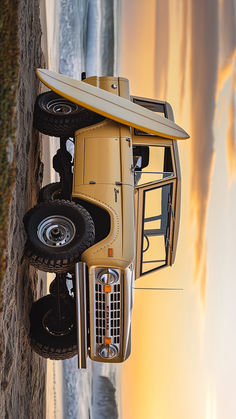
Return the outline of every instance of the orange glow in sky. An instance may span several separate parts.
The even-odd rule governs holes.
[[[221,8],[217,11],[217,2],[197,2],[185,0],[153,1],[131,0],[123,3],[121,22],[122,32],[120,63],[120,74],[130,80],[131,94],[165,100],[173,106],[176,122],[190,133],[191,141],[179,142],[182,176],[182,202],[180,234],[175,265],[139,280],[136,287],[184,287],[184,292],[162,291],[135,291],[132,325],[132,355],[122,366],[122,414],[124,419],[179,419],[233,419],[236,415],[236,405],[232,408],[226,407],[227,412],[222,417],[223,407],[220,396],[224,399],[224,405],[230,406],[231,390],[222,391],[220,381],[230,367],[223,364],[223,353],[228,350],[232,369],[236,375],[236,365],[232,360],[236,342],[233,336],[230,350],[221,339],[223,335],[229,337],[227,324],[232,320],[226,309],[218,310],[223,304],[226,308],[229,295],[223,287],[234,266],[234,260],[229,249],[233,239],[230,235],[230,230],[236,232],[235,224],[226,228],[225,222],[232,207],[228,202],[236,202],[235,178],[231,175],[231,196],[227,195],[228,170],[233,173],[235,165],[234,107],[235,87],[225,92],[224,81],[231,73],[225,69],[236,67],[221,56],[221,66],[218,67],[220,51],[228,40],[224,36],[218,21],[224,0],[219,3]],[[223,118],[219,111],[223,101],[229,103]],[[233,45],[230,57],[234,57],[235,45]],[[231,20],[227,29],[233,31]],[[230,17],[232,13],[229,9],[225,16]],[[233,7],[233,2],[229,1],[227,7]],[[217,217],[213,212],[218,207]],[[222,245],[218,243],[220,236]]]

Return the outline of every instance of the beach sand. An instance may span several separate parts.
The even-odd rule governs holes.
[[[28,341],[29,325],[29,313],[32,303],[46,293],[47,280],[46,274],[38,271],[28,265],[23,256],[23,251],[26,238],[22,220],[26,211],[36,204],[39,189],[42,183],[43,173],[43,158],[45,167],[49,166],[47,161],[49,142],[33,129],[33,110],[36,97],[43,89],[35,74],[35,67],[48,67],[48,47],[45,0],[19,0],[18,26],[19,30],[19,67],[17,103],[16,161],[17,165],[15,186],[13,190],[10,211],[9,229],[6,256],[6,272],[2,288],[3,298],[3,309],[0,315],[0,329],[2,354],[0,358],[0,418],[6,418],[62,418],[62,368],[61,363],[48,362],[48,375],[47,371],[47,361],[32,351]],[[44,183],[49,183],[50,170],[45,170],[44,177]],[[52,410],[48,410],[48,406],[53,406]],[[42,151],[42,140],[45,144]]]
[[[45,57],[45,68],[49,68],[53,70],[58,70],[58,60],[59,54],[56,46],[57,44],[55,38],[59,39],[58,30],[58,25],[55,16],[59,17],[59,2],[52,1],[48,2],[44,0],[40,0],[40,18],[42,34],[41,41],[41,45],[44,57]],[[63,361],[46,360],[46,380],[45,384],[46,392],[46,419],[63,419]],[[43,135],[42,142],[42,160],[44,165],[43,182],[43,186],[51,182],[59,181],[58,175],[54,170],[52,166],[52,159],[59,145],[59,139],[50,137]],[[46,293],[49,293],[49,285],[54,278],[54,274],[46,274],[47,285],[47,289]],[[44,91],[45,87],[40,83],[40,90]]]
[[[35,67],[45,65],[40,43],[41,31],[39,13],[39,3],[35,0],[19,0],[18,30],[19,36],[19,67],[17,101],[16,105],[17,113],[17,126],[15,150],[16,154],[16,181],[12,196],[6,257],[6,272],[2,288],[3,296],[3,308],[0,318],[0,330],[2,345],[2,354],[0,360],[0,375],[1,379],[0,396],[0,417],[19,418],[45,418],[45,388],[46,362],[32,351],[28,340],[29,324],[28,315],[32,302],[45,292],[45,275],[37,272],[27,264],[23,257],[23,251],[26,238],[22,221],[24,213],[36,203],[39,189],[42,179],[43,166],[41,160],[41,136],[33,128],[33,113],[34,103],[39,90],[39,82],[35,75]]]
[[[7,248],[7,267],[3,285],[3,310],[0,316],[0,332],[2,343],[2,355],[0,359],[0,418],[16,418],[63,419],[63,363],[59,361],[48,361],[40,357],[32,351],[28,341],[29,327],[29,312],[33,301],[48,293],[48,285],[55,275],[47,275],[30,267],[23,257],[24,246],[26,238],[22,221],[24,215],[27,210],[36,204],[40,186],[57,180],[55,172],[52,168],[52,157],[55,153],[58,146],[58,139],[48,138],[39,134],[33,127],[33,115],[34,103],[37,95],[46,89],[37,79],[35,73],[35,67],[45,67],[58,71],[58,51],[54,41],[58,38],[58,28],[55,17],[58,17],[58,0],[19,0],[19,18],[18,22],[20,55],[19,60],[19,75],[17,99],[17,115],[16,158],[17,162],[16,183],[13,191],[10,209],[10,217]],[[81,373],[80,378],[82,388],[81,409],[84,417],[92,410],[91,401],[91,389],[96,390],[101,370],[99,365],[93,370],[90,363],[90,369],[85,374]],[[94,389],[91,383],[91,376],[93,376]]]
[[[63,362],[59,361],[47,360],[46,389],[46,419],[63,419]]]

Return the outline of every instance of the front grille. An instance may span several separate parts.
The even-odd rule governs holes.
[[[113,288],[114,288],[114,292],[110,295],[110,305],[111,329],[111,337],[113,337],[114,341],[114,343],[120,343],[120,284],[116,284]]]
[[[120,344],[120,308],[121,303],[120,298],[120,284],[116,284],[111,287],[111,293],[109,293],[109,302],[108,304],[109,308],[108,312],[110,336],[112,339],[112,343]],[[105,302],[106,296],[103,285],[96,282],[95,287],[95,302],[96,324],[96,343],[99,344],[104,343],[106,322],[106,306]]]
[[[105,335],[105,294],[103,291],[103,286],[100,284],[96,284],[95,287],[95,299],[96,319],[96,342],[98,343],[102,343],[104,339]]]

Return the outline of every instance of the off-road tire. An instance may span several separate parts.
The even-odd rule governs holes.
[[[33,303],[30,314],[30,344],[34,351],[39,355],[45,358],[48,358],[56,360],[62,360],[70,358],[77,355],[77,342],[76,323],[70,333],[64,336],[54,336],[47,332],[43,326],[42,320],[45,315],[52,307],[54,302],[54,298],[50,295],[46,295]],[[73,298],[71,296],[71,303],[74,304]]]
[[[104,119],[104,117],[89,110],[60,96],[54,92],[49,91],[39,95],[36,100],[34,110],[34,127],[38,129],[42,133],[50,136],[61,137],[73,137],[75,130],[98,123]]]
[[[62,192],[61,183],[59,182],[55,182],[47,185],[40,189],[39,194],[38,202],[40,203],[41,202],[49,201],[57,199],[62,199]]]
[[[54,201],[43,202],[37,205],[27,212],[24,217],[24,224],[28,239],[25,248],[25,256],[31,265],[42,271],[59,273],[68,272],[73,272],[75,263],[79,261],[82,253],[93,244],[95,236],[95,227],[91,216],[83,207],[70,201],[60,200],[52,200]],[[66,242],[61,246],[52,246],[50,241],[45,242],[44,237],[48,238],[45,232],[50,231],[50,226],[47,227],[48,219],[53,221],[56,219],[66,221],[69,226],[72,225],[74,231]],[[45,230],[40,229],[45,219],[46,225]]]

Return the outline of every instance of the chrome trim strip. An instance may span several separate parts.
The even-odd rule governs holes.
[[[86,298],[86,265],[83,261],[75,264],[75,283],[76,293],[75,291],[76,299],[76,307],[77,329],[78,356],[78,369],[87,369],[87,320],[86,313],[87,315]]]

